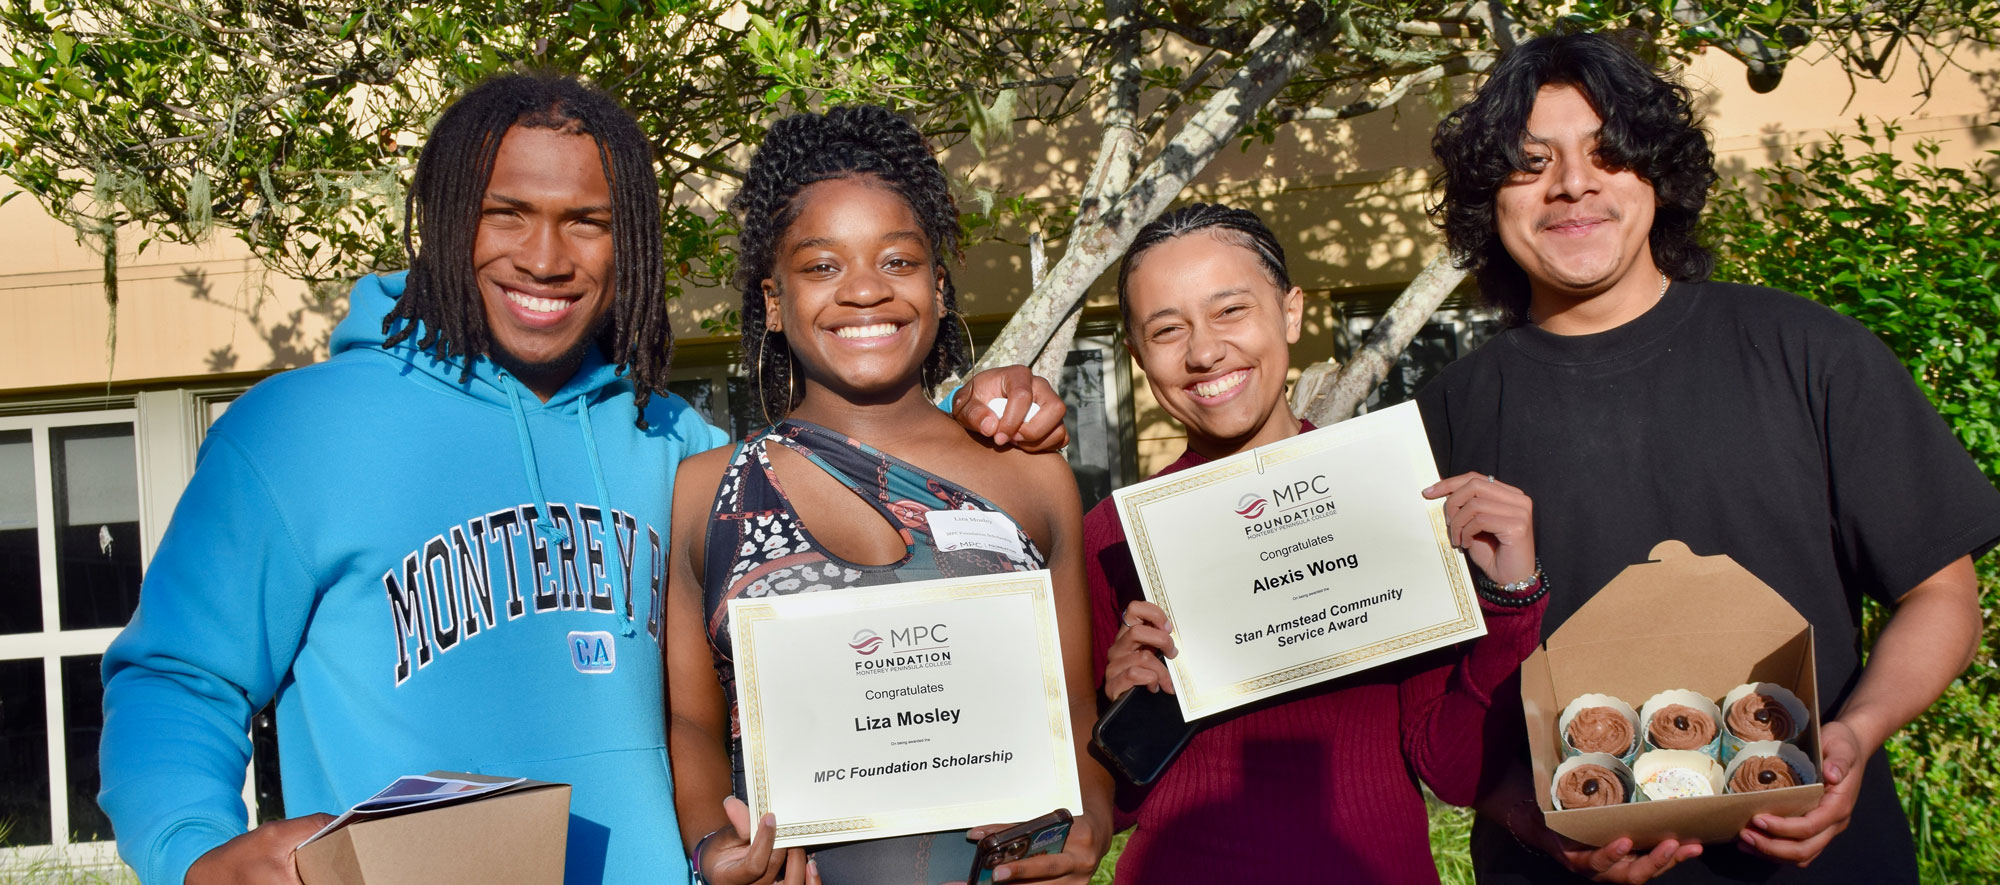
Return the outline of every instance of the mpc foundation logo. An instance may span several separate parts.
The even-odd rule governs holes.
[[[950,626],[944,623],[891,627],[885,634],[866,628],[857,630],[845,644],[860,658],[852,662],[856,674],[891,672],[951,665]]]
[[[864,656],[874,655],[880,648],[884,641],[880,635],[871,630],[865,628],[856,632],[848,644],[857,654]]]
[[[1250,523],[1243,528],[1246,538],[1256,538],[1272,532],[1337,514],[1337,509],[1332,499],[1331,483],[1325,473],[1308,478],[1299,479],[1272,489],[1268,495],[1252,492],[1243,495],[1234,509],[1235,514]]]

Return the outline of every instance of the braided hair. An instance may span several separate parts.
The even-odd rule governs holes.
[[[1170,240],[1203,230],[1249,250],[1255,255],[1265,274],[1282,295],[1294,288],[1286,267],[1284,251],[1276,236],[1256,213],[1248,210],[1204,203],[1195,203],[1170,211],[1142,227],[1120,262],[1117,280],[1118,303],[1128,336],[1132,332],[1128,290],[1130,274],[1147,251]]]
[[[780,415],[797,406],[799,397],[790,381],[792,355],[782,333],[767,333],[763,281],[773,276],[778,242],[803,209],[796,197],[815,182],[869,175],[907,202],[916,217],[942,279],[942,310],[934,343],[923,365],[923,382],[928,390],[965,369],[970,362],[958,324],[950,321],[958,309],[949,265],[961,258],[959,217],[943,170],[920,132],[910,122],[881,106],[834,107],[824,114],[800,113],[778,120],[750,162],[742,188],[729,205],[740,217],[737,282],[742,292],[743,368],[757,380],[757,394],[768,415],[778,405]]]
[[[404,292],[382,324],[390,347],[422,330],[416,345],[443,359],[463,359],[462,383],[472,376],[475,357],[488,354],[492,344],[472,260],[481,207],[501,141],[509,129],[518,126],[592,137],[612,192],[613,296],[609,319],[596,344],[620,374],[630,373],[639,428],[647,428],[644,412],[652,393],[666,393],[673,342],[666,304],[659,193],[649,144],[631,116],[608,96],[567,76],[539,74],[497,76],[470,89],[442,113],[424,146],[406,199],[403,244],[411,265]],[[416,232],[421,231],[422,251],[416,246]]]

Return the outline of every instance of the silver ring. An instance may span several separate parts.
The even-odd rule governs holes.
[[[1493,474],[1488,474],[1484,477],[1491,483],[1496,483],[1497,485],[1497,480]]]

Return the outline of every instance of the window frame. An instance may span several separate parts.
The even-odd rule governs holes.
[[[61,658],[102,654],[124,627],[61,630],[60,623],[52,431],[68,427],[123,424],[132,428],[139,499],[142,577],[148,569],[177,502],[193,474],[198,450],[209,425],[249,385],[237,384],[58,399],[50,398],[0,402],[0,431],[29,430],[34,474],[42,627],[38,632],[0,635],[0,660],[42,660],[49,773],[49,844],[0,847],[0,874],[31,869],[113,870],[123,866],[114,841],[75,842],[70,839],[68,728],[63,706]],[[251,821],[256,819],[255,781],[246,769],[244,797]]]
[[[0,634],[0,661],[41,659],[44,683],[45,723],[48,753],[50,842],[46,845],[12,846],[0,850],[0,868],[62,860],[94,865],[106,857],[116,861],[115,843],[70,841],[68,738],[61,678],[62,658],[102,654],[122,628],[60,629],[55,488],[51,432],[60,428],[125,424],[133,430],[136,474],[139,478],[141,538],[149,537],[153,515],[147,507],[145,458],[137,454],[141,451],[140,412],[135,402],[122,407],[0,415],[0,431],[29,430],[34,471],[34,485],[42,626],[36,633]],[[142,575],[150,556],[150,545],[141,555]]]

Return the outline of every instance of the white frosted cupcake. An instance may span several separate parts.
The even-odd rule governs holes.
[[[1559,810],[1616,805],[1634,801],[1634,774],[1624,762],[1613,756],[1601,753],[1584,753],[1568,758],[1558,766],[1551,781],[1550,796],[1554,808]]]
[[[1567,705],[1557,722],[1564,757],[1587,753],[1599,753],[1613,756],[1629,766],[1640,750],[1639,715],[1629,704],[1615,697],[1595,693],[1581,695]]]
[[[1653,750],[1641,754],[1632,767],[1639,801],[1651,801],[1719,795],[1724,792],[1724,769],[1715,759],[1701,752],[1682,750]]]
[[[1713,758],[1719,758],[1721,743],[1721,713],[1716,704],[1705,696],[1686,689],[1671,689],[1654,695],[1641,707],[1640,716],[1646,750],[1683,750],[1703,753]]]
[[[1817,782],[1816,770],[1807,755],[1796,746],[1776,741],[1759,741],[1743,744],[1725,771],[1725,786],[1728,793],[1753,792],[1808,785]]]

